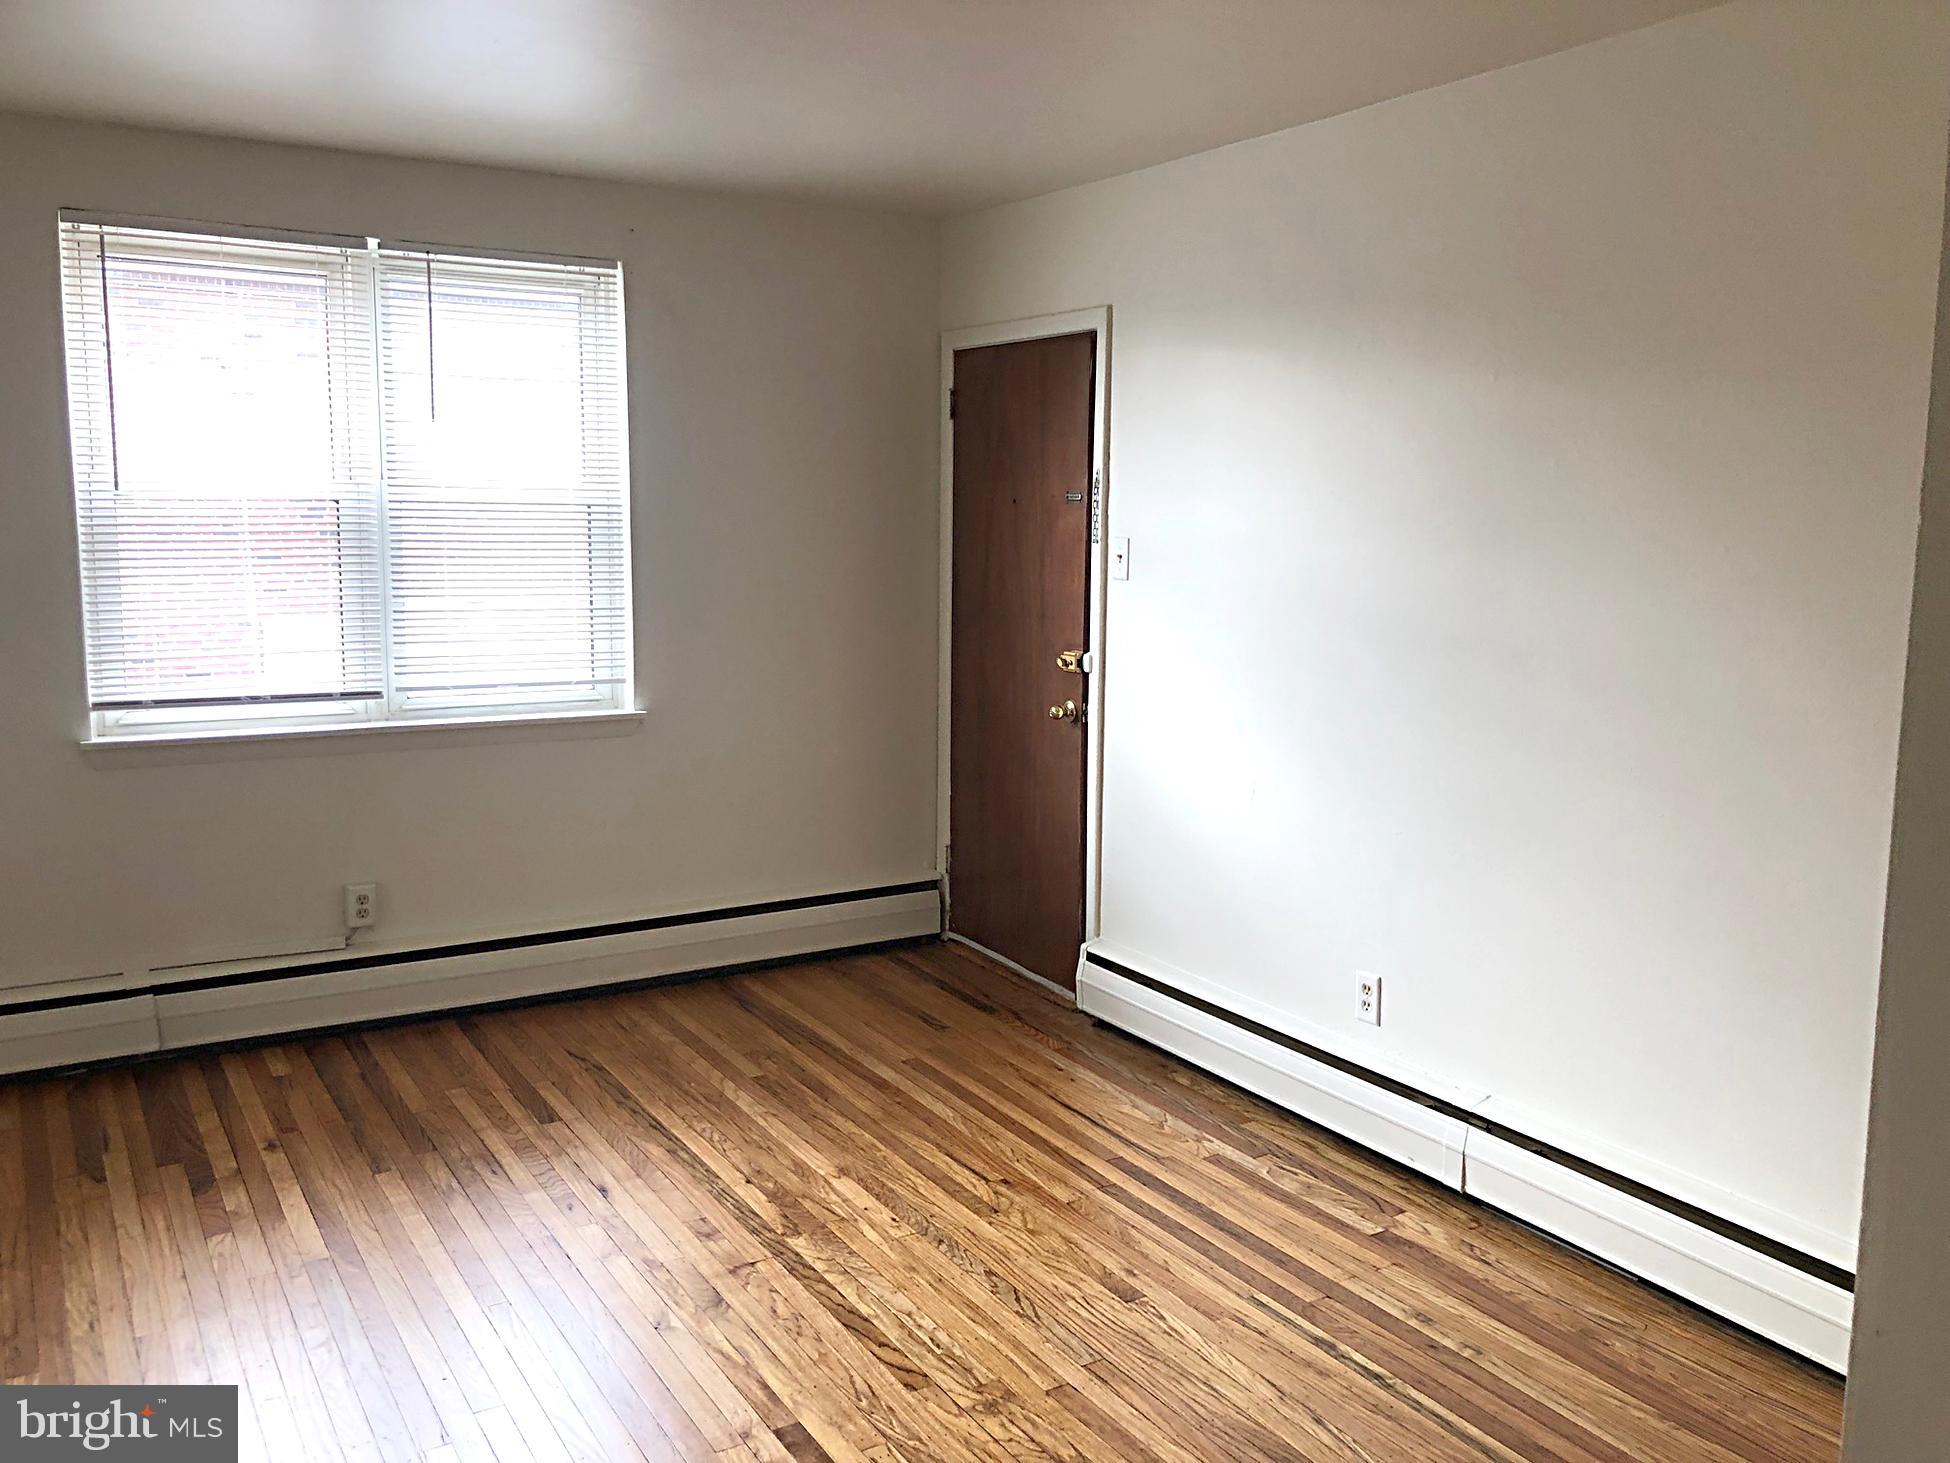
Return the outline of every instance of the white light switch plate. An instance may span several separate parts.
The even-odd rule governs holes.
[[[1126,537],[1112,539],[1110,575],[1113,580],[1128,580],[1130,575],[1130,540]]]

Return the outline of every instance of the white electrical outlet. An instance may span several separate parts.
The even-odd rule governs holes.
[[[377,920],[377,885],[372,883],[344,885],[344,922],[348,929],[364,928],[374,925]]]
[[[1380,976],[1357,971],[1357,1019],[1365,1023],[1377,1026],[1381,1023],[1382,980]]]

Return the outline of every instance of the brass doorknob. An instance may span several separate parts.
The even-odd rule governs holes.
[[[1062,703],[1050,706],[1048,713],[1049,719],[1070,722],[1077,722],[1080,718],[1080,711],[1077,704],[1074,700],[1066,700]]]

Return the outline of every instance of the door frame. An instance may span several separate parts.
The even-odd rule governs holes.
[[[1086,680],[1085,719],[1084,901],[1080,949],[1100,936],[1100,886],[1106,618],[1109,545],[1107,510],[1109,474],[1108,406],[1111,348],[1109,305],[944,331],[941,336],[939,411],[940,464],[937,798],[937,874],[947,896],[951,782],[954,501],[954,424],[948,412],[957,351],[1087,332],[1095,335],[1092,412],[1092,491],[1087,612],[1092,667]],[[1073,1000],[1074,994],[1017,967],[1019,972]]]

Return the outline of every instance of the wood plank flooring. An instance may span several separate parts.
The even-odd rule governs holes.
[[[1022,981],[953,946],[925,945],[683,985],[0,1086],[0,1376],[12,1381],[239,1382],[246,1458],[363,1460],[948,1459],[1796,1460],[1835,1457],[1841,1388],[1825,1376],[1065,1009]]]

